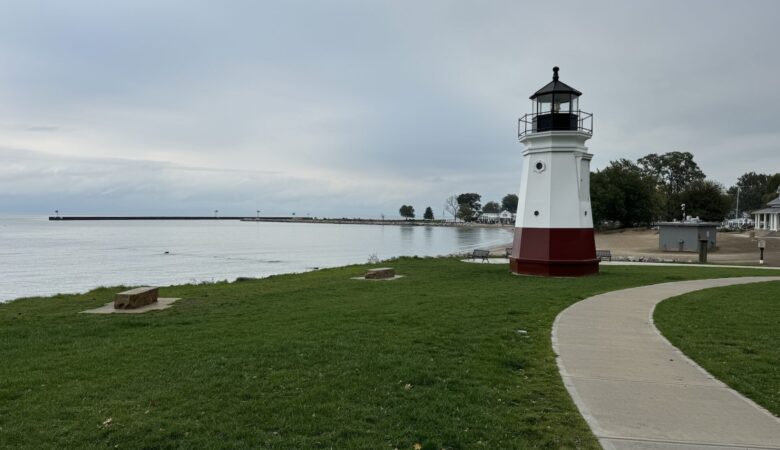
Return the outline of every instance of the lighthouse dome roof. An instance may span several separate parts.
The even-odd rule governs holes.
[[[553,80],[549,83],[534,93],[529,99],[533,99],[542,95],[557,93],[564,93],[571,94],[575,96],[579,96],[583,94],[575,89],[560,81],[558,75],[559,68],[557,66],[553,68]]]

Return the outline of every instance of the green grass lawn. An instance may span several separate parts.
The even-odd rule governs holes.
[[[101,288],[86,294],[19,300],[0,307],[0,447],[243,448],[305,449],[309,448],[410,449],[417,443],[428,449],[599,448],[596,441],[570,399],[559,376],[550,339],[552,321],[562,309],[593,294],[633,286],[687,279],[757,274],[751,270],[654,267],[608,267],[599,275],[575,280],[510,276],[506,266],[468,264],[452,259],[405,259],[387,262],[407,277],[391,282],[370,282],[349,279],[364,272],[364,265],[245,282],[178,286],[161,289],[161,296],[184,298],[170,309],[138,315],[85,315],[77,312],[105,304],[119,288]]]
[[[656,325],[673,344],[717,378],[769,410],[776,416],[780,416],[780,282],[769,282],[704,290],[669,299],[659,304],[654,315]]]

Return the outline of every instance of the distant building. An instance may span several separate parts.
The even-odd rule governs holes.
[[[498,223],[500,219],[500,214],[498,213],[483,213],[479,216],[478,221],[482,223]]]
[[[501,224],[513,224],[516,218],[516,214],[512,213],[507,210],[504,210],[499,213],[483,213],[479,216],[478,221],[482,223]]]
[[[755,230],[779,231],[780,227],[780,188],[778,188],[778,197],[768,203],[766,208],[753,212],[752,214],[755,218]]]
[[[729,219],[725,222],[725,226],[730,229],[742,229],[751,228],[754,226],[754,222],[752,219],[743,217],[744,218]]]
[[[514,224],[514,223],[516,219],[516,213],[512,213],[508,210],[504,210],[499,213],[499,219],[501,223],[506,224]]]

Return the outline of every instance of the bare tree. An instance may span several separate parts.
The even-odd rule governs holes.
[[[454,195],[447,198],[445,201],[444,210],[451,215],[452,215],[453,219],[457,219],[458,213],[460,206],[457,201],[457,196]]]

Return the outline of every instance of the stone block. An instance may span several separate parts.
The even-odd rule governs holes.
[[[157,302],[158,298],[158,287],[140,287],[116,294],[114,301],[114,309],[134,309]]]
[[[366,272],[365,277],[367,279],[386,279],[395,277],[395,272],[393,268],[377,268],[375,269],[370,269]]]

